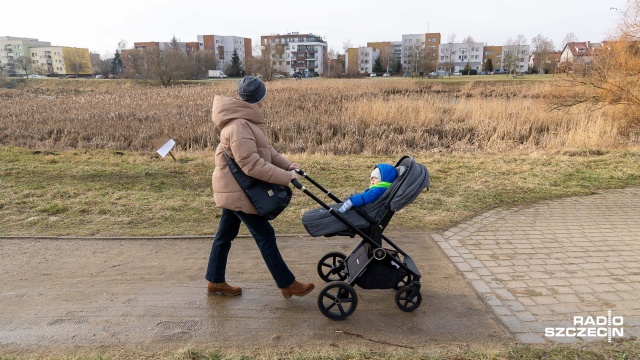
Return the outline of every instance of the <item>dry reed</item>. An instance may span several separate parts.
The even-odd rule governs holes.
[[[549,101],[562,95],[552,82],[454,82],[399,79],[333,80],[316,79],[307,81],[280,81],[269,83],[268,105],[265,111],[274,146],[285,153],[364,154],[409,153],[431,151],[465,151],[556,150],[570,148],[602,149],[626,146],[637,142],[638,132],[620,131],[615,112],[602,110],[594,111],[579,107],[563,112],[549,110]],[[104,148],[122,150],[151,150],[150,140],[165,133],[171,135],[183,150],[209,149],[217,145],[219,133],[210,120],[212,99],[216,96],[234,96],[234,81],[162,88],[137,85],[132,83],[79,81],[48,80],[28,83],[22,90],[6,93],[0,99],[0,145],[37,149]]]

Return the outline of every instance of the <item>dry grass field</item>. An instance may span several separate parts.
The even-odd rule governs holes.
[[[554,101],[563,97],[564,90],[557,81],[512,81],[499,78],[494,81],[458,81],[392,78],[382,79],[341,80],[335,79],[285,80],[268,83],[267,120],[274,145],[281,153],[332,154],[338,155],[437,152],[459,151],[464,152],[486,151],[497,152],[524,150],[554,151],[572,149],[612,149],[637,144],[640,130],[632,128],[622,111],[589,108],[584,106],[563,110],[551,110]],[[150,140],[165,133],[173,137],[182,151],[210,149],[218,142],[218,134],[210,119],[212,98],[218,95],[235,96],[235,81],[208,81],[165,88],[127,81],[35,79],[22,82],[14,89],[0,92],[3,105],[0,109],[0,144],[40,150],[101,149],[144,151],[152,150]]]

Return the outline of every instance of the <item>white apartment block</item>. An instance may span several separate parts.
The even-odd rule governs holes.
[[[471,43],[444,43],[440,44],[438,54],[438,69],[447,71],[448,64],[453,65],[453,73],[460,72],[468,66],[473,70],[481,71],[483,58],[484,44],[480,42],[475,42]]]
[[[19,74],[24,74],[24,70],[20,69],[14,67],[14,60],[22,56],[30,57],[30,48],[42,46],[51,46],[50,42],[39,41],[38,39],[6,36],[0,36],[0,69],[3,73],[8,74],[12,73]]]
[[[401,41],[394,41],[396,42],[391,42],[391,47],[392,45],[393,51],[394,61],[389,65],[395,68],[395,66],[398,62],[402,63],[402,54],[403,42]]]
[[[360,74],[369,73],[373,73],[373,65],[376,60],[380,55],[380,50],[372,47],[361,47],[357,49],[358,55],[358,70]]]
[[[282,72],[286,72],[290,75],[297,72],[307,77],[323,74],[325,70],[324,65],[328,57],[328,44],[319,36],[312,34],[300,34],[296,31],[285,35],[275,35],[261,36],[261,47],[263,52],[270,48],[271,54],[272,64]]]
[[[214,50],[217,61],[217,68],[223,70],[227,66],[231,64],[233,52],[236,51],[242,64],[247,64],[247,58],[252,57],[252,52],[251,39],[237,36],[207,35],[197,35],[200,50]]]
[[[517,73],[524,73],[528,71],[529,67],[530,45],[516,45],[512,46],[504,45],[502,55],[503,65],[504,71],[509,71]]]
[[[402,37],[401,60],[402,66],[405,71],[415,72],[419,70],[420,64],[424,59],[425,53],[425,34],[403,34]]]

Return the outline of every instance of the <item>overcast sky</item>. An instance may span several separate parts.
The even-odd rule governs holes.
[[[0,21],[0,36],[28,37],[50,42],[55,46],[83,47],[102,55],[114,53],[119,41],[124,39],[131,48],[134,42],[151,41],[170,41],[174,34],[181,42],[197,41],[197,35],[232,35],[251,38],[256,46],[261,35],[284,34],[289,32],[312,33],[322,36],[334,50],[342,53],[344,43],[350,41],[353,46],[365,45],[369,41],[400,41],[403,34],[441,32],[443,43],[454,33],[458,42],[470,34],[476,41],[492,45],[503,45],[509,38],[522,34],[529,40],[538,34],[551,38],[558,48],[567,33],[572,32],[582,41],[602,41],[615,26],[627,0],[467,0],[446,1],[424,0],[384,1],[338,0],[298,1],[286,0],[112,0],[104,2],[31,0],[24,4],[13,1],[3,5],[3,15]]]

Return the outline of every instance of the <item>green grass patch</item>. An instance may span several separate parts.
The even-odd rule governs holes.
[[[214,167],[212,153],[177,153],[177,162],[148,153],[89,150],[50,152],[35,152],[25,149],[0,147],[0,235],[93,236],[143,236],[206,235],[215,233],[220,210],[215,207],[211,186],[211,174]],[[416,160],[429,168],[431,175],[431,189],[420,195],[411,205],[397,213],[391,221],[390,227],[440,231],[496,207],[526,206],[540,201],[570,196],[591,194],[600,190],[640,185],[640,149],[563,155],[542,153],[528,154],[424,153],[415,155]],[[352,156],[290,155],[309,175],[342,199],[366,188],[371,168],[381,162],[394,164],[402,155],[377,156]],[[304,212],[319,205],[296,189],[290,207],[272,223],[280,234],[305,233],[300,219]],[[307,182],[308,188],[328,202],[314,186]]]

